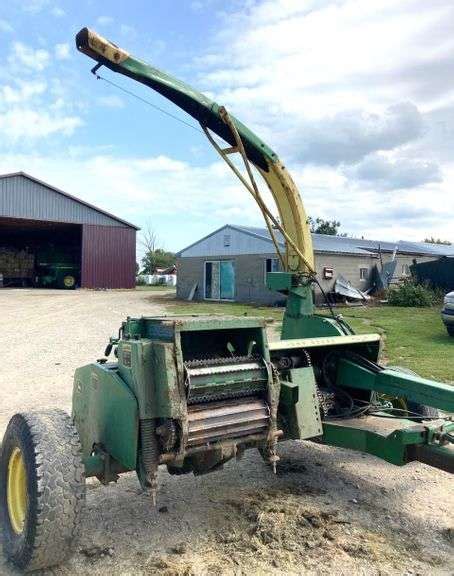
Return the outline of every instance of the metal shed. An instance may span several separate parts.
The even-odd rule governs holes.
[[[23,172],[0,175],[0,272],[3,276],[4,285],[54,285],[64,288],[63,277],[74,275],[75,285],[85,288],[131,288],[135,287],[136,249],[136,226],[40,180]]]
[[[177,255],[178,278],[177,283],[177,297],[185,299],[189,297],[195,300],[221,300],[267,304],[282,303],[282,296],[269,290],[266,285],[266,273],[279,270],[279,261],[268,230],[264,228],[227,224],[183,249]],[[312,234],[316,268],[319,282],[325,292],[332,290],[336,278],[343,277],[354,287],[364,291],[370,287],[375,269],[392,260],[396,260],[395,279],[406,278],[410,273],[410,266],[415,258],[421,263],[454,251],[454,247],[403,241],[391,242],[316,234]],[[284,239],[276,232],[277,239],[284,250]],[[315,300],[322,300],[320,291],[315,289]]]

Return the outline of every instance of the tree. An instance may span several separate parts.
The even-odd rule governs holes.
[[[158,248],[159,240],[150,222],[148,223],[143,230],[140,242],[145,250],[145,254],[141,261],[144,274],[154,274],[157,268],[167,268],[175,264],[176,257],[174,253],[166,251],[162,248]]]
[[[452,242],[451,242],[447,240],[443,240],[438,238],[430,237],[431,238],[426,238],[425,237],[424,242],[432,244],[447,245],[452,245]]]
[[[154,274],[158,268],[167,268],[175,264],[176,258],[175,254],[172,252],[168,252],[161,248],[157,248],[157,249],[147,252],[142,259],[143,273],[146,274]]]
[[[340,221],[332,220],[325,220],[321,218],[317,217],[316,220],[309,216],[308,221],[311,232],[314,233],[330,235],[337,236],[344,236],[347,234],[339,234],[339,229],[341,225]]]

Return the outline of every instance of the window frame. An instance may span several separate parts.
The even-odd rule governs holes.
[[[359,269],[359,278],[362,282],[363,281],[369,280],[369,268],[364,266],[360,266]],[[365,276],[362,275],[363,271],[365,271]]]
[[[276,261],[277,263],[277,270],[273,270],[273,265],[271,265],[271,269],[270,272],[275,272],[280,271],[280,262],[278,257],[268,257],[263,260],[264,264],[264,271],[263,278],[264,284],[266,287],[267,273],[267,263],[269,260],[272,261]]]

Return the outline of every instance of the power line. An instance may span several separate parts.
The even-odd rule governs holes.
[[[156,110],[190,128],[200,133],[204,133],[200,129],[190,123],[160,107],[156,105],[144,98],[138,95],[131,91],[126,89],[120,85],[97,74],[95,74],[97,79],[101,79],[105,82],[144,103]]]

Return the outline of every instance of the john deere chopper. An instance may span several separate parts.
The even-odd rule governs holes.
[[[454,390],[450,386],[379,365],[380,339],[378,334],[358,335],[339,317],[315,314],[311,287],[317,282],[311,240],[301,199],[293,180],[273,150],[222,107],[184,83],[134,57],[85,27],[76,37],[77,49],[96,61],[95,75],[102,65],[156,90],[199,122],[206,136],[259,205],[273,240],[278,229],[287,242],[284,254],[274,242],[284,271],[268,274],[268,286],[288,296],[280,342],[268,342],[263,319],[196,316],[127,318],[107,346],[104,357],[75,371],[72,417],[58,411],[14,414],[4,436],[0,483],[5,555],[20,568],[31,571],[60,563],[69,555],[84,496],[84,478],[94,476],[107,485],[123,473],[135,471],[142,488],[150,493],[150,515],[158,490],[158,466],[166,466],[170,474],[203,474],[217,470],[233,458],[240,458],[246,449],[257,448],[272,471],[278,464],[278,442],[291,439],[307,439],[370,453],[398,466],[417,459],[450,472],[454,469],[454,422],[437,411],[454,412]],[[256,171],[264,178],[276,202],[279,218],[266,206],[254,177]],[[231,159],[236,154],[245,166],[242,172]]]

